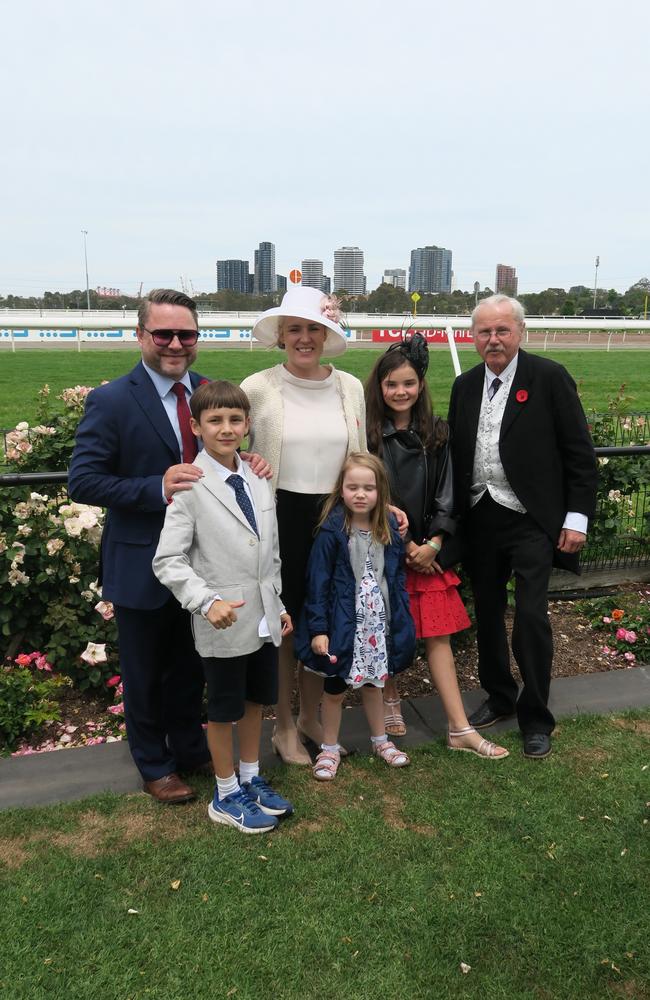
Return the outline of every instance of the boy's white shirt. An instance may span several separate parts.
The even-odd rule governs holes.
[[[259,536],[252,529],[238,504],[233,490],[224,480],[231,472],[221,467],[202,449],[194,463],[206,473],[190,490],[176,493],[172,504],[168,507],[153,565],[154,573],[193,616],[193,629],[198,652],[205,656],[231,656],[247,654],[259,648],[266,639],[258,634],[265,618],[267,635],[276,646],[282,638],[280,616],[285,610],[280,599],[281,579],[274,497],[269,483],[254,476],[244,464],[238,465],[238,472],[245,480],[255,510]],[[228,600],[246,600],[246,606],[237,610],[238,621],[228,629],[217,630],[200,614],[204,604],[213,602],[215,593]]]

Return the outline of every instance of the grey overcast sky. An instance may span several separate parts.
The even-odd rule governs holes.
[[[334,248],[351,244],[363,248],[369,289],[378,285],[384,267],[408,267],[411,248],[434,244],[452,249],[456,288],[492,285],[497,262],[517,266],[520,292],[593,283],[595,256],[600,255],[599,286],[624,289],[650,272],[650,131],[648,127],[650,11],[648,0],[549,0],[538,4],[519,0],[327,0],[248,0],[118,0],[102,4],[76,0],[15,0],[2,6],[0,187],[0,293],[30,294],[85,287],[82,229],[87,229],[90,286],[116,286],[126,293],[190,279],[196,292],[215,290],[217,258],[249,258],[261,239],[275,242],[277,271],[285,274],[305,257],[320,258],[331,276]]]

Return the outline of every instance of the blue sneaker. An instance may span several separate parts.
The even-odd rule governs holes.
[[[293,813],[293,805],[278,793],[260,776],[256,776],[248,783],[242,784],[242,789],[255,804],[266,814],[270,816],[286,817]]]
[[[270,832],[278,826],[278,820],[273,816],[266,815],[254,801],[240,788],[239,790],[219,801],[217,789],[215,791],[213,800],[208,807],[209,818],[214,822],[233,826],[243,833],[252,834]]]

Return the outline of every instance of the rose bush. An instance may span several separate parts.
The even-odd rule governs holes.
[[[12,751],[18,744],[19,740],[40,727],[44,722],[61,718],[55,697],[60,686],[72,682],[67,678],[53,673],[52,666],[42,652],[38,651],[30,654],[21,653],[12,660],[6,661],[0,668],[0,751]]]
[[[100,601],[101,595],[96,580],[104,515],[103,509],[70,502],[65,491],[49,486],[46,492],[15,491],[0,499],[0,632],[4,640],[4,655],[11,657],[20,644],[43,649],[56,668],[72,678],[77,688],[97,687],[117,671],[116,630],[110,605]],[[77,426],[90,388],[82,385],[65,390],[57,397],[62,405],[58,412],[53,409],[47,384],[39,392],[38,419],[40,423],[31,428],[23,421],[6,435],[5,463],[14,472],[60,471],[68,468]],[[103,655],[88,655],[91,646],[102,650]]]
[[[650,590],[640,589],[626,594],[618,594],[615,602],[609,597],[587,600],[578,603],[577,608],[589,618],[590,626],[593,630],[602,634],[602,652],[612,660],[621,659],[628,667],[639,663],[646,664],[650,662]]]

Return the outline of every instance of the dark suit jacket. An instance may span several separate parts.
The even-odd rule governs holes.
[[[515,493],[530,515],[556,544],[567,512],[574,511],[593,517],[596,503],[597,467],[593,446],[575,383],[564,367],[548,359],[529,354],[520,349],[517,368],[502,420],[499,445],[500,456],[507,479]],[[450,399],[449,421],[452,431],[452,450],[455,478],[455,493],[457,509],[461,517],[468,511],[479,416],[484,383],[485,364],[481,363],[455,380]],[[558,566],[576,571],[579,559],[556,551],[555,561]]]
[[[85,413],[79,425],[69,471],[68,491],[72,500],[108,508],[102,541],[101,579],[104,598],[126,608],[151,610],[163,606],[171,594],[154,576],[151,566],[158,542],[167,506],[162,494],[162,478],[168,467],[181,462],[177,440],[158,393],[144,367],[139,363],[130,373],[92,391],[87,398]],[[194,388],[201,382],[201,376],[191,372],[190,379]]]

